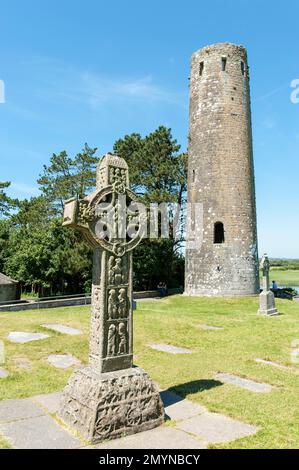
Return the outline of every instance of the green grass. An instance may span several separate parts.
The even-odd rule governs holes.
[[[257,315],[258,298],[224,299],[190,298],[179,295],[158,301],[138,302],[138,309],[134,313],[134,341],[135,363],[147,370],[151,376],[163,388],[172,390],[184,397],[204,405],[211,411],[218,412],[257,426],[260,430],[256,435],[217,447],[250,448],[299,448],[299,401],[298,397],[299,381],[299,366],[291,363],[291,341],[299,338],[299,303],[278,299],[277,306],[282,315],[278,317],[265,318]],[[2,399],[26,397],[41,393],[47,393],[62,389],[72,371],[55,369],[47,363],[47,355],[54,353],[71,353],[86,363],[88,354],[89,307],[68,308],[15,313],[0,314],[0,336],[5,342],[7,360],[5,366],[12,375],[0,381],[0,395]],[[85,335],[72,337],[51,332],[48,339],[22,345],[10,343],[5,339],[8,331],[45,331],[40,324],[58,322],[82,329]],[[274,385],[273,392],[264,394],[254,393],[229,384],[224,385],[213,379],[216,372],[228,372]],[[194,353],[176,356],[150,349],[147,344],[161,342],[192,349]],[[294,370],[284,370],[256,363],[254,358],[262,358],[292,366]],[[21,356],[31,361],[32,371],[22,370],[16,366],[15,359]],[[224,330],[208,331],[195,328],[200,323],[222,326]]]
[[[0,449],[10,449],[11,447],[11,446],[7,440],[3,437],[0,434]]]
[[[278,268],[272,267],[270,273],[270,280],[274,280],[278,283],[279,287],[284,286],[299,286],[299,270],[294,270],[290,269],[284,270]]]

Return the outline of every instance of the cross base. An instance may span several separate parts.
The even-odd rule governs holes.
[[[258,311],[258,314],[268,316],[280,315],[276,308],[275,305],[275,298],[273,292],[269,290],[267,292],[266,290],[261,292],[259,297],[260,301],[260,307]]]
[[[280,315],[276,308],[272,308],[272,309],[263,310],[259,309],[258,312],[258,314],[267,316],[271,316]]]
[[[164,421],[164,407],[157,387],[145,371],[138,367],[103,373],[99,372],[94,366],[89,365],[74,372],[63,392],[60,407],[59,416],[66,424],[80,433],[86,440],[97,443],[107,439],[113,439],[151,429],[161,425]]]

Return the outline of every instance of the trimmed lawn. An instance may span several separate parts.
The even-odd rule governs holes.
[[[275,279],[279,286],[279,287],[284,286],[299,286],[299,270],[290,270],[292,269],[285,270],[277,269],[274,267],[272,267],[270,273],[270,277],[271,281]]]
[[[157,301],[139,301],[135,312],[134,333],[135,363],[145,369],[162,388],[170,389],[182,396],[206,406],[211,411],[218,412],[257,426],[261,429],[256,435],[216,447],[249,448],[299,448],[299,365],[291,363],[291,342],[299,338],[299,301],[277,300],[277,306],[282,316],[266,318],[257,315],[258,297],[231,299],[190,298],[182,296],[175,296]],[[4,366],[12,375],[0,381],[0,399],[28,397],[37,394],[54,392],[62,389],[72,371],[56,369],[47,363],[47,355],[69,353],[86,363],[88,354],[89,307],[70,307],[27,312],[0,313],[0,338],[5,341],[6,361]],[[50,338],[21,345],[8,342],[6,336],[11,331],[47,332],[40,325],[44,323],[60,323],[80,329],[85,333],[79,336],[69,336],[49,331]],[[272,392],[264,394],[251,392],[232,385],[223,384],[213,379],[216,372],[227,372],[270,384],[274,387]],[[153,350],[148,347],[148,343],[164,343],[192,349],[194,354],[174,355]],[[254,362],[256,357],[291,366],[292,370],[284,370]],[[223,327],[223,330],[209,331],[195,327],[201,323]],[[31,362],[31,370],[19,368],[23,359]]]

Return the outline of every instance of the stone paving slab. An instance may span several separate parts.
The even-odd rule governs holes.
[[[63,325],[64,324],[43,324],[42,327],[64,334],[71,335],[78,335],[82,334],[82,331],[78,329]]]
[[[4,423],[0,423],[0,430],[13,447],[20,449],[71,449],[78,448],[82,446],[81,442],[73,437],[53,420],[49,415],[44,415],[37,417]]]
[[[178,429],[194,434],[207,444],[214,443],[221,443],[228,442],[255,434],[259,430],[256,427],[230,418],[219,414],[207,412],[195,417],[190,418],[177,424]]]
[[[160,351],[169,353],[174,354],[188,354],[192,353],[192,350],[184,348],[182,348],[167,344],[150,344],[149,346],[153,349]]]
[[[212,331],[223,330],[223,327],[218,327],[205,324],[197,324],[196,327],[199,328],[203,329],[204,330],[210,330]]]
[[[264,383],[255,382],[255,381],[236,376],[232,374],[223,373],[219,373],[215,375],[215,379],[225,383],[235,385],[253,392],[260,393],[268,393],[272,390],[272,386],[268,384]]]
[[[49,413],[53,414],[58,412],[62,392],[53,392],[55,393],[48,394],[38,395],[31,398],[31,400],[39,405],[43,408]]]
[[[172,420],[172,426],[164,425],[154,429],[119,439],[105,442],[94,446],[86,446],[73,436],[46,413],[57,413],[59,406],[61,392],[34,396],[29,399],[11,400],[0,401],[0,431],[14,447],[22,449],[64,449],[78,448],[109,449],[204,449],[208,444],[226,442],[248,436],[257,432],[256,427],[227,417],[223,415],[208,412],[204,407],[181,397],[174,393],[166,390],[161,392],[161,396],[164,403],[166,413]]]
[[[4,423],[14,421],[23,420],[29,418],[36,417],[46,414],[42,410],[29,399],[18,399],[14,400],[6,400],[0,401],[0,423]]]
[[[162,391],[161,396],[164,406],[166,415],[172,420],[177,421],[201,414],[207,411],[204,407],[194,403],[189,400],[184,399],[180,397],[174,393],[169,391]]]
[[[42,333],[21,332],[10,332],[8,335],[8,340],[15,343],[21,343],[21,344],[29,342],[48,338],[50,336],[49,335]]]
[[[205,443],[195,438],[184,432],[173,427],[161,426],[154,429],[119,439],[96,445],[85,447],[91,449],[202,449],[206,448]]]
[[[0,368],[0,379],[1,379],[5,378],[9,376],[9,372],[5,369],[4,368]]]
[[[74,366],[79,366],[81,363],[78,359],[71,355],[67,354],[62,354],[64,355],[49,355],[48,358],[48,362],[53,366],[57,368],[64,369]]]

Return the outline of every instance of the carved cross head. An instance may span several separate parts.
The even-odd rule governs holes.
[[[267,254],[264,254],[261,260],[260,266],[260,270],[261,268],[263,272],[263,276],[269,276],[270,266],[270,262],[268,257]]]
[[[97,185],[95,192],[83,199],[79,199],[73,198],[66,201],[65,205],[63,225],[78,228],[84,235],[90,244],[95,248],[101,247],[117,256],[123,256],[126,252],[130,251],[138,245],[144,235],[146,227],[146,211],[143,205],[139,203],[136,194],[129,187],[129,181],[128,166],[125,160],[115,155],[110,154],[106,154],[98,164],[96,177]]]

